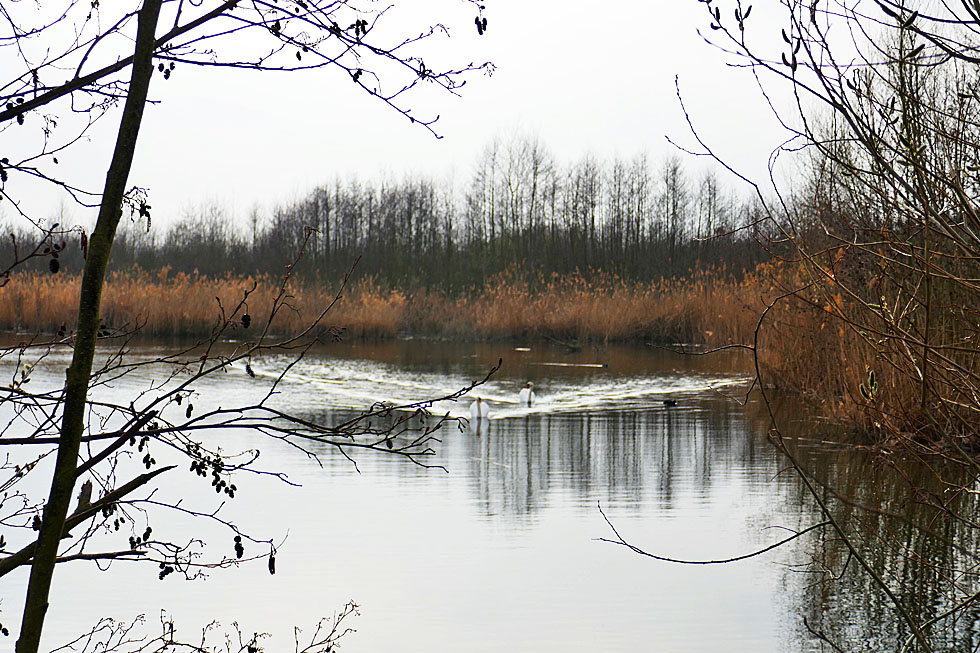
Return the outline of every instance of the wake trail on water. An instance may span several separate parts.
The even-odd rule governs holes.
[[[666,399],[677,400],[679,407],[704,397],[717,397],[720,390],[748,386],[752,378],[745,375],[665,374],[661,373],[645,376],[617,377],[602,373],[575,379],[546,378],[535,381],[535,401],[531,406],[521,405],[517,395],[525,380],[495,377],[455,400],[433,402],[430,409],[433,413],[469,418],[471,405],[479,396],[490,407],[490,420],[544,413],[577,413],[619,411],[663,407]],[[284,396],[303,401],[309,408],[363,410],[377,403],[384,403],[395,407],[408,406],[450,395],[473,383],[473,378],[456,373],[417,372],[375,361],[336,359],[302,361],[292,369],[283,382]],[[278,375],[277,366],[252,365],[257,377]]]

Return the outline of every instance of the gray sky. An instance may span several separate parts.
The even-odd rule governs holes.
[[[692,145],[675,93],[676,74],[693,120],[717,152],[754,177],[765,178],[768,154],[785,138],[763,103],[751,74],[724,65],[725,55],[702,41],[696,29],[708,31],[704,5],[690,0],[601,3],[567,0],[485,0],[488,33],[478,37],[473,23],[474,7],[458,0],[412,0],[410,9],[419,15],[428,10],[451,30],[452,39],[432,39],[425,51],[452,63],[492,61],[498,66],[492,77],[473,75],[459,96],[428,93],[409,102],[418,116],[442,115],[435,128],[445,137],[439,140],[355,87],[343,72],[330,70],[296,74],[250,73],[180,66],[169,81],[155,75],[151,90],[152,106],[147,109],[131,183],[149,188],[154,221],[160,224],[212,202],[241,219],[256,205],[264,211],[302,196],[315,185],[354,175],[363,180],[418,174],[437,179],[467,179],[481,150],[495,137],[505,140],[515,133],[535,135],[565,165],[588,153],[603,158],[648,153],[655,166],[673,150],[664,135]],[[85,178],[92,187],[101,184],[119,114],[114,114],[96,133],[91,144],[62,159],[62,171]],[[33,199],[49,214],[57,210],[60,200],[49,192]],[[778,17],[759,10],[751,18],[776,24]],[[65,205],[73,218],[84,222],[84,211]],[[689,169],[696,172],[702,163],[688,159]],[[735,188],[735,179],[721,178]]]

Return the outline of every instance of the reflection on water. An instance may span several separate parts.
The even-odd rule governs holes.
[[[471,480],[480,507],[486,515],[533,513],[553,490],[568,493],[587,503],[597,490],[612,499],[639,502],[649,492],[663,509],[669,510],[675,493],[695,492],[706,497],[713,493],[713,478],[726,477],[735,460],[739,468],[765,467],[772,459],[770,447],[762,440],[744,437],[745,423],[737,406],[713,401],[710,409],[667,409],[575,415],[532,415],[506,420],[482,420],[461,433],[445,435],[438,462]],[[405,466],[400,472],[415,476],[417,469]]]
[[[488,585],[464,583],[449,594],[465,594],[473,612],[460,615],[436,650],[497,650],[498,645],[511,650],[709,651],[722,650],[784,651],[791,625],[779,620],[782,608],[777,588],[780,569],[772,559],[711,571],[654,564],[594,539],[610,535],[598,512],[598,504],[636,540],[666,553],[686,557],[716,557],[749,550],[776,538],[764,529],[774,523],[764,514],[779,491],[765,488],[779,467],[766,440],[751,436],[754,427],[737,404],[717,398],[691,399],[681,408],[529,416],[484,421],[479,427],[445,435],[436,461],[450,472],[443,479],[419,468],[360,458],[364,477],[384,477],[402,493],[446,513],[433,531],[409,532],[408,539],[423,538],[445,568],[433,581],[442,585],[450,576],[479,577]],[[481,536],[464,535],[462,549],[440,550],[439,540],[468,532],[474,523]],[[389,606],[386,619],[400,624],[419,617],[417,611]],[[471,641],[472,632],[494,627],[506,630],[489,641]],[[795,526],[799,518],[776,515],[778,525]],[[391,646],[394,640],[378,637],[368,648]],[[445,610],[447,596],[426,597]],[[342,465],[336,456],[324,450],[323,459]],[[534,601],[512,596],[517,586]],[[493,625],[485,623],[487,609],[494,613]],[[404,544],[405,532],[388,537]],[[710,631],[703,628],[706,617],[714,622]],[[364,628],[359,635],[377,637]]]
[[[116,563],[107,574],[83,565],[59,568],[47,642],[63,642],[106,613],[123,618],[168,607],[182,624],[204,624],[214,618],[274,633],[277,650],[292,641],[292,625],[309,626],[353,597],[363,608],[346,648],[369,651],[832,651],[821,635],[849,650],[896,650],[907,632],[826,528],[770,554],[733,565],[696,567],[655,562],[596,539],[611,535],[598,510],[599,504],[629,541],[656,554],[687,559],[716,559],[750,552],[822,520],[817,508],[767,440],[768,415],[757,402],[737,403],[748,384],[737,360],[720,357],[682,357],[646,348],[607,347],[570,354],[556,348],[397,342],[378,345],[342,344],[315,351],[280,388],[279,405],[327,423],[343,420],[374,401],[401,403],[452,392],[503,359],[501,372],[476,391],[493,407],[491,418],[444,431],[430,470],[378,454],[358,456],[358,471],[335,449],[317,450],[318,461],[249,433],[223,434],[225,448],[261,448],[263,467],[283,472],[301,488],[290,487],[265,477],[241,479],[241,497],[224,508],[235,523],[281,542],[278,573],[272,578],[260,564],[215,574],[207,583],[157,582],[155,571]],[[862,529],[867,546],[882,542],[919,556],[886,555],[879,545],[870,560],[878,571],[902,582],[901,592],[922,615],[939,615],[948,605],[946,592],[967,596],[978,589],[973,575],[946,571],[976,566],[979,546],[972,524],[937,521],[929,532],[908,526],[936,516],[913,484],[859,453],[810,446],[820,439],[805,422],[797,424],[798,444],[814,477],[844,489],[857,503],[882,511],[874,517],[836,503],[840,518]],[[285,361],[274,357],[252,362],[256,380],[233,372],[197,386],[197,409],[229,404],[279,372]],[[937,639],[937,651],[966,651],[980,642],[978,613],[964,612]],[[14,621],[26,576],[4,578],[0,618]],[[184,497],[209,505],[179,476],[163,477],[160,497]],[[56,355],[36,372],[36,384],[57,386],[65,362]],[[105,391],[130,393],[167,372],[143,371]],[[154,520],[154,530],[193,534],[197,527],[170,515]],[[517,405],[517,391],[532,379],[539,402],[530,408]],[[468,417],[471,398],[434,406],[435,411]],[[934,498],[945,496],[943,487],[925,476],[915,482]],[[973,494],[957,497],[959,510],[969,512]]]
[[[852,452],[825,452],[809,452],[807,466],[820,484],[831,484],[847,501],[837,500],[829,491],[825,495],[840,522],[858,535],[854,540],[876,574],[887,581],[895,594],[922,627],[934,651],[976,651],[980,645],[980,606],[976,601],[980,587],[980,526],[977,522],[976,470],[964,469],[930,460],[928,466],[903,463],[893,467],[892,461]],[[924,650],[913,641],[910,627],[897,616],[894,606],[869,575],[861,570],[841,542],[828,529],[813,547],[814,557],[806,570],[812,581],[791,587],[809,624],[837,641],[848,642],[850,651],[897,650],[906,642],[910,651]]]

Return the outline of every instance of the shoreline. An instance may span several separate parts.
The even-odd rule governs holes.
[[[454,296],[436,290],[387,288],[369,278],[350,283],[313,333],[327,341],[342,333],[342,340],[370,343],[413,340],[452,343],[544,343],[573,350],[604,344],[647,345],[696,349],[758,344],[758,361],[765,384],[806,397],[823,414],[835,416],[855,430],[866,433],[869,441],[886,442],[894,433],[913,433],[923,428],[918,415],[906,408],[914,405],[916,388],[877,359],[875,349],[843,320],[849,307],[837,293],[828,304],[821,295],[835,290],[804,283],[805,271],[796,263],[777,261],[762,264],[737,279],[723,270],[699,269],[684,277],[637,283],[606,274],[543,277],[513,273],[489,280],[483,287]],[[337,296],[337,287],[314,280],[290,279],[284,294],[280,278],[225,275],[221,277],[134,269],[109,274],[101,310],[107,334],[126,334],[138,329],[140,337],[175,340],[204,339],[223,326],[222,339],[248,341],[263,332],[286,334],[302,332]],[[74,322],[78,276],[26,273],[15,275],[0,291],[0,331],[70,335]],[[860,391],[874,368],[880,388],[871,402]],[[769,309],[762,329],[758,329],[760,315],[779,297],[786,298]]]
[[[373,339],[410,337],[459,341],[548,340],[571,347],[610,342],[688,343],[714,346],[742,342],[751,335],[758,312],[749,306],[754,283],[714,275],[708,270],[689,278],[646,283],[623,281],[612,276],[590,281],[579,275],[543,280],[508,279],[454,297],[438,291],[383,288],[368,278],[350,285],[321,323],[323,327],[343,330],[346,338]],[[232,331],[255,331],[268,325],[274,333],[296,333],[308,325],[336,296],[334,288],[314,281],[293,281],[288,288],[284,304],[289,309],[272,316],[272,299],[278,291],[278,282],[267,277],[209,276],[139,272],[111,273],[103,296],[102,317],[109,332],[137,330],[158,337],[206,337],[225,320]],[[16,275],[0,293],[0,330],[7,332],[71,332],[78,287],[78,276],[34,274]],[[251,330],[234,324],[248,312]],[[254,288],[242,304],[247,289]]]

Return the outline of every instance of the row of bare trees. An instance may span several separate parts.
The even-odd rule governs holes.
[[[494,141],[479,158],[472,175],[460,188],[422,178],[382,181],[337,180],[314,189],[301,200],[263,215],[254,209],[249,217],[231,215],[216,205],[206,206],[163,229],[137,216],[123,227],[112,256],[118,267],[162,268],[213,275],[281,271],[282,265],[305,247],[300,272],[318,272],[323,279],[339,278],[358,257],[357,275],[370,275],[394,285],[437,287],[452,291],[475,287],[511,266],[545,274],[601,270],[637,280],[682,275],[695,266],[721,266],[738,271],[753,265],[766,253],[757,243],[758,231],[738,228],[757,219],[758,206],[724,189],[714,173],[690,174],[676,156],[668,158],[655,168],[645,155],[605,162],[589,155],[570,165],[563,166],[534,138],[517,138],[505,145]],[[62,268],[73,269],[82,264],[79,248],[60,254]],[[0,243],[0,254],[12,256],[15,239]]]

